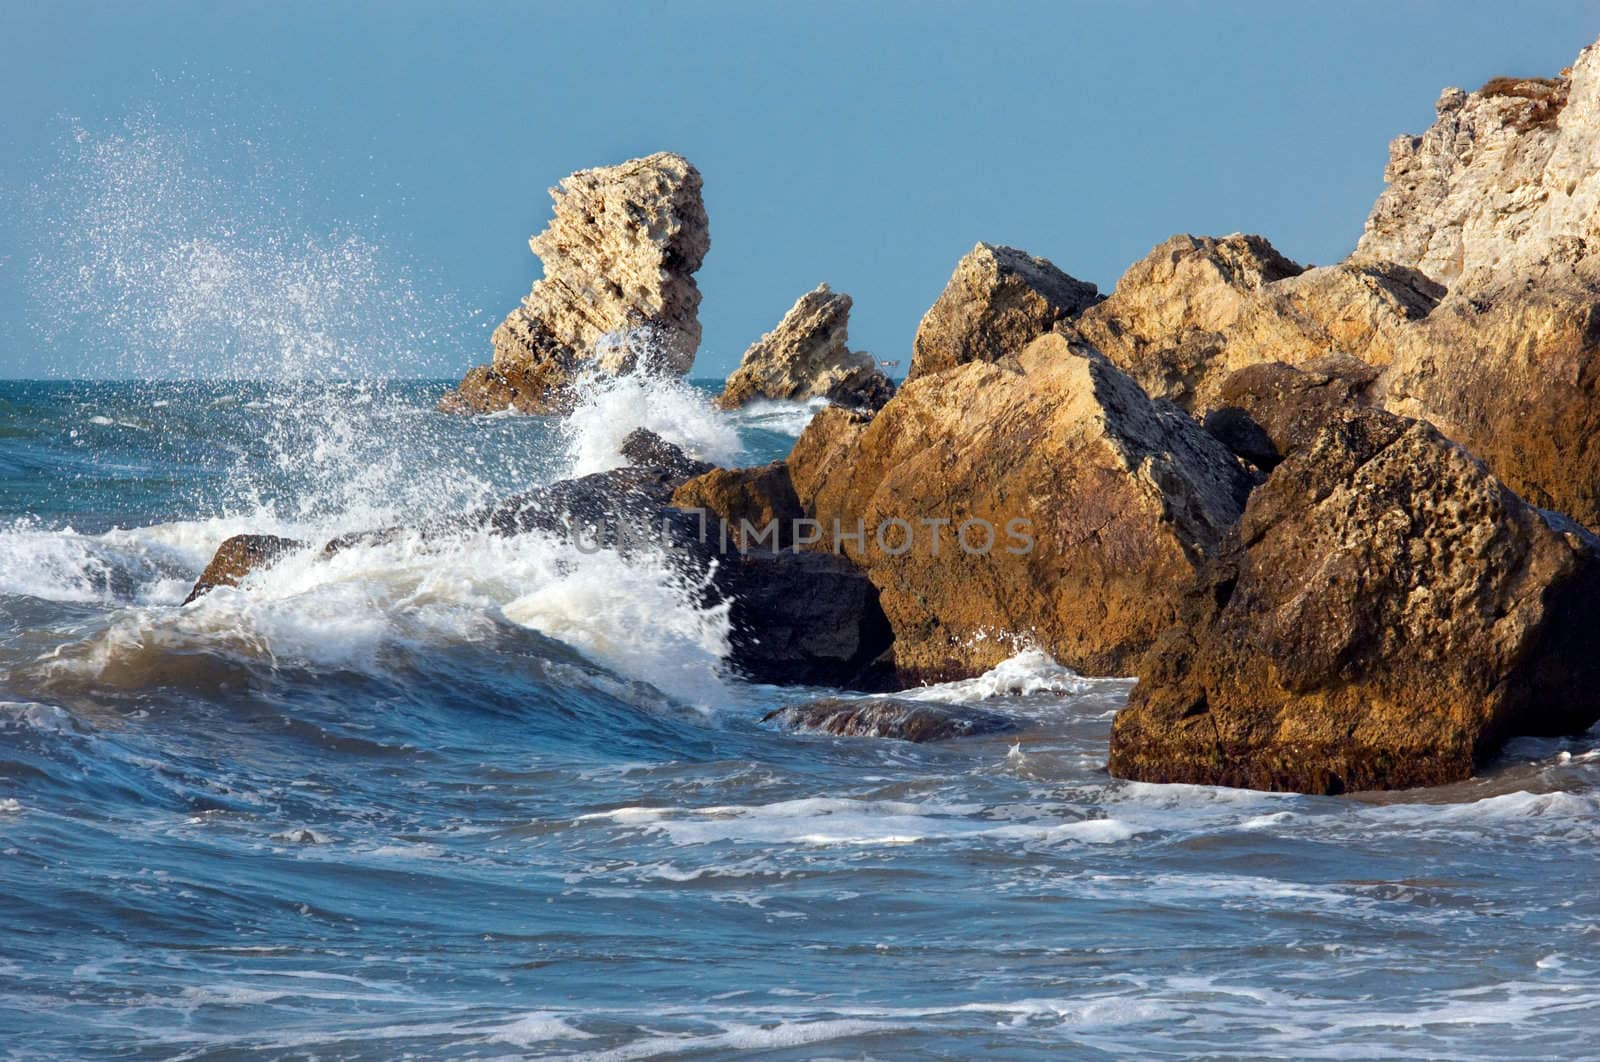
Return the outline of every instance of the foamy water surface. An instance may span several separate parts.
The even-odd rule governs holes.
[[[626,430],[644,424],[711,460],[756,462],[782,455],[810,412],[805,406],[714,412],[704,388],[615,382],[593,388],[575,420],[443,417],[430,411],[440,384],[0,384],[0,1041],[18,1058],[113,1053],[157,1057],[712,1057],[754,1050],[766,1057],[1498,1057],[1576,1053],[1600,1007],[1600,965],[1589,950],[1600,928],[1600,741],[1519,742],[1485,778],[1458,787],[1372,799],[1330,799],[1116,782],[1103,772],[1108,730],[1128,683],[1082,677],[1029,650],[982,677],[909,694],[1012,715],[1020,732],[932,746],[778,733],[758,722],[769,709],[824,692],[751,686],[726,673],[727,616],[701,607],[666,557],[587,554],[543,537],[402,536],[322,559],[319,545],[335,534],[459,513],[558,476],[610,467]],[[312,545],[242,585],[179,605],[218,541],[244,530],[281,533]]]

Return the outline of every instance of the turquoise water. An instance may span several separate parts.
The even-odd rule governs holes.
[[[442,384],[0,383],[0,1042],[7,1057],[714,1057],[752,1049],[767,1057],[1485,1057],[1583,1055],[1600,1008],[1600,740],[1519,743],[1474,783],[1373,801],[1118,783],[1103,772],[1108,730],[1127,683],[1083,679],[1030,652],[983,678],[912,693],[1013,715],[1021,732],[931,746],[777,733],[758,723],[765,711],[817,693],[748,686],[722,673],[726,618],[697,608],[667,558],[588,556],[539,538],[400,540],[319,560],[310,552],[182,608],[189,584],[226,534],[265,530],[310,540],[466,510],[542,481],[605,466],[625,430],[643,423],[717,461],[763,461],[786,452],[807,411],[783,406],[732,416],[709,410],[703,391],[631,384],[596,393],[565,427],[532,418],[451,419],[430,412]]]

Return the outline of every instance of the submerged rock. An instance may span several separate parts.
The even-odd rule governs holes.
[[[1096,285],[1070,277],[1047,260],[1013,248],[979,243],[958,263],[943,292],[923,318],[917,330],[908,380],[971,362],[993,362],[1017,354],[1033,340],[1094,303],[1098,296]]]
[[[1513,735],[1580,733],[1600,716],[1600,542],[1570,522],[1529,506],[1430,425],[1369,409],[1342,413],[1305,450],[1292,454],[1251,497],[1238,528],[1186,596],[1182,623],[1167,632],[1139,667],[1139,681],[1113,725],[1109,770],[1123,778],[1322,793],[1432,785],[1464,779]]]
[[[797,401],[820,396],[841,404],[876,410],[893,394],[894,386],[870,354],[848,350],[848,317],[852,302],[847,294],[833,292],[825,283],[800,298],[777,326],[746,351],[739,367],[729,376],[717,403],[724,409],[738,408],[757,398]]]
[[[690,369],[702,333],[697,314],[701,295],[693,278],[710,246],[700,173],[682,156],[664,152],[620,164],[572,173],[550,192],[556,208],[548,228],[530,240],[530,248],[543,261],[544,275],[493,334],[493,366],[471,370],[461,387],[441,398],[439,409],[451,412],[484,412],[511,407],[529,413],[561,412],[571,403],[565,387],[579,369],[592,366],[617,375],[642,370],[681,375]]]
[[[820,525],[822,548],[842,551],[871,577],[895,634],[894,661],[902,683],[976,676],[1014,653],[1019,640],[1038,645],[1064,664],[1086,674],[1126,674],[1159,633],[1171,623],[1178,594],[1237,518],[1252,480],[1230,453],[1177,408],[1149,400],[1132,380],[1094,352],[1075,349],[1060,335],[1046,335],[1003,364],[977,362],[910,381],[870,421],[836,409],[821,412],[797,442],[789,458],[790,475],[801,503]]]
[[[230,537],[221,544],[182,604],[188,604],[215,588],[237,586],[250,572],[268,567],[289,553],[308,548],[306,543],[278,536],[261,534],[243,534]]]
[[[762,721],[799,731],[836,735],[883,738],[920,743],[943,741],[956,738],[1012,732],[1018,729],[1017,722],[1006,716],[971,707],[933,704],[906,699],[861,699],[825,698],[803,704],[781,708],[767,714]]]

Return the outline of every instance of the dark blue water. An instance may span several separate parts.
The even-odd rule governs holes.
[[[0,384],[0,1051],[9,1057],[714,1057],[752,1049],[767,1057],[1493,1057],[1585,1054],[1600,1007],[1600,741],[1521,743],[1481,781],[1376,802],[1120,783],[1103,773],[1108,729],[1127,684],[1084,680],[1030,652],[982,679],[915,692],[1015,716],[1021,734],[929,746],[776,733],[757,722],[767,710],[811,694],[743,685],[721,674],[726,618],[697,609],[665,560],[579,554],[554,541],[406,538],[320,560],[313,550],[185,608],[178,603],[220,539],[250,529],[320,541],[346,530],[413,523],[609,462],[627,429],[644,423],[718,461],[764,461],[785,452],[806,411],[712,412],[698,391],[627,384],[596,395],[566,427],[531,418],[448,419],[429,411],[440,385],[4,384]]]

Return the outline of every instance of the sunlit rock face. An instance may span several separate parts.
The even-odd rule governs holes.
[[[611,166],[578,171],[550,191],[555,210],[547,228],[530,240],[530,247],[543,263],[545,273],[493,334],[493,364],[470,372],[461,387],[445,396],[440,408],[463,412],[482,412],[509,407],[528,412],[558,412],[570,404],[566,386],[578,370],[589,365],[615,374],[645,370],[682,376],[690,370],[702,333],[697,314],[701,296],[694,278],[711,244],[700,173],[683,156],[665,152]]]

